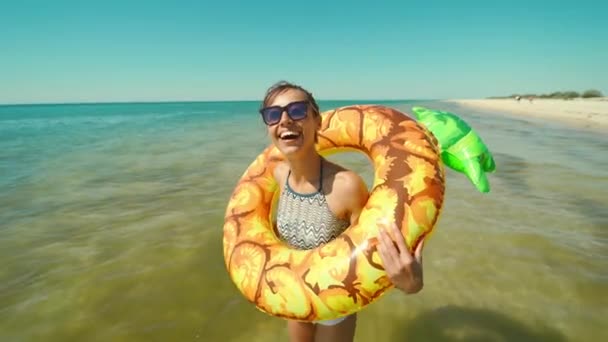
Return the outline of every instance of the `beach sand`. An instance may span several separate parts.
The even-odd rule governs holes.
[[[608,131],[608,98],[605,97],[601,98],[565,100],[553,99],[535,99],[531,102],[527,99],[521,99],[519,102],[514,99],[461,99],[449,100],[445,102],[455,103],[462,106],[480,110],[519,115],[541,119],[546,119],[580,128],[604,132]]]

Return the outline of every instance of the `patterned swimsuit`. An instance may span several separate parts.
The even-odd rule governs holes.
[[[321,161],[320,184],[316,192],[307,194],[296,193],[289,185],[289,177],[292,171],[289,171],[285,185],[279,199],[277,215],[277,229],[280,238],[293,247],[297,249],[311,249],[328,242],[340,235],[351,224],[347,221],[338,218],[331,212],[322,189],[323,170]]]

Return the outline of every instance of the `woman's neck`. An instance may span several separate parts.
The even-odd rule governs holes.
[[[319,178],[320,176],[320,163],[322,163],[322,157],[313,149],[308,155],[302,156],[298,156],[298,158],[289,159],[291,173],[290,180],[291,178],[291,183],[297,186],[309,183],[317,187],[320,182]]]

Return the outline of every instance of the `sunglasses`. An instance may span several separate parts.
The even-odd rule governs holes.
[[[304,119],[306,117],[308,110],[308,101],[299,101],[290,103],[285,106],[272,106],[263,108],[259,111],[266,125],[273,125],[278,123],[281,119],[283,111],[286,111],[288,115],[292,120],[296,121]]]

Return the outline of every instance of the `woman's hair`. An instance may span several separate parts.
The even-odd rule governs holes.
[[[262,108],[268,106],[276,96],[288,90],[298,90],[302,92],[306,95],[308,101],[312,107],[315,116],[319,116],[320,114],[319,108],[317,103],[313,96],[310,92],[298,85],[285,81],[280,81],[270,87],[267,91],[261,106]]]

